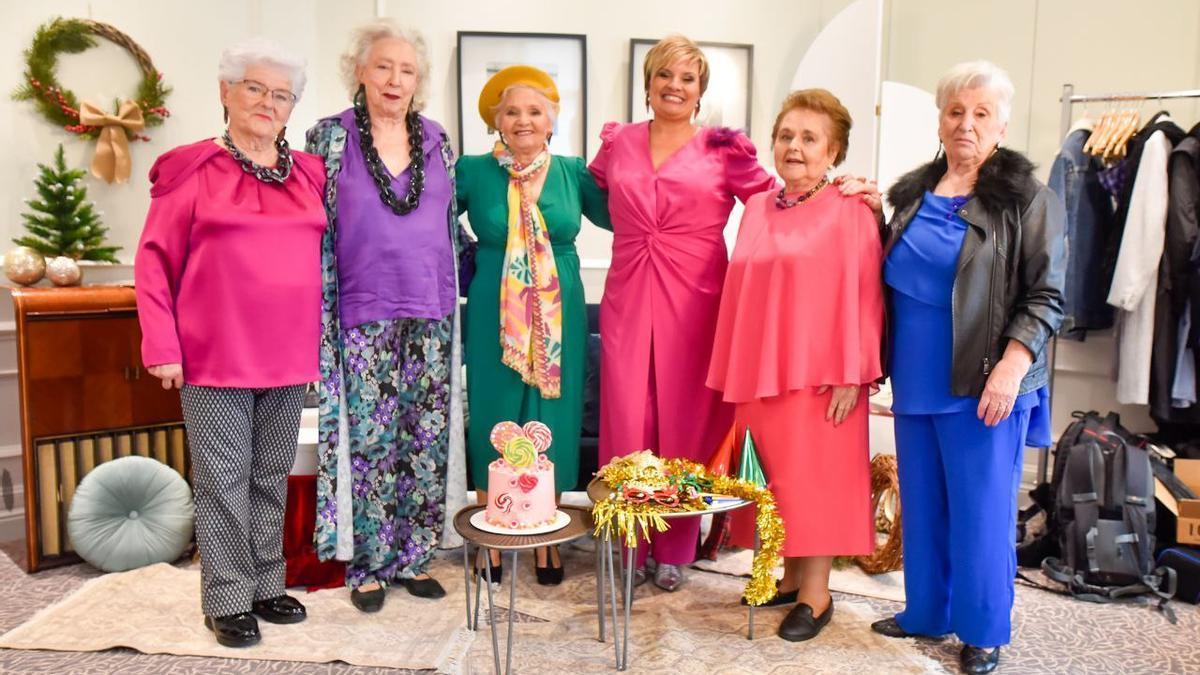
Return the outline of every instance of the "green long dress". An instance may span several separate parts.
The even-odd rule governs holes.
[[[556,491],[570,490],[576,486],[579,462],[579,444],[586,359],[586,306],[575,239],[581,228],[581,215],[600,227],[611,230],[606,195],[597,187],[582,158],[553,155],[538,204],[549,231],[562,293],[563,304],[561,398],[544,400],[537,389],[525,384],[518,373],[501,362],[499,304],[501,278],[508,232],[507,173],[491,154],[460,157],[456,170],[456,195],[459,215],[466,214],[479,243],[475,274],[468,290],[464,341],[469,419],[467,439],[468,461],[474,485],[486,490],[488,464],[499,456],[489,441],[491,428],[500,421],[541,421],[550,428],[554,439],[547,455],[555,465]]]

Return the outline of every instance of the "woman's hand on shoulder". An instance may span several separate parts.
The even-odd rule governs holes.
[[[872,211],[878,219],[882,219],[882,196],[875,181],[862,177],[845,174],[834,177],[833,182],[843,195],[849,196],[860,195],[862,200]]]

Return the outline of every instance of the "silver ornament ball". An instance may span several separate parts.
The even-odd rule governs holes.
[[[46,263],[46,277],[57,286],[74,286],[80,284],[82,275],[81,269],[74,259],[64,256],[60,256],[52,259]]]
[[[30,247],[18,246],[7,252],[3,257],[4,271],[8,279],[20,285],[32,285],[42,279],[46,272],[47,264],[42,254]]]

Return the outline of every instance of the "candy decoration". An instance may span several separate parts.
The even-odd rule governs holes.
[[[524,436],[518,436],[509,440],[505,445],[502,454],[504,461],[514,468],[527,468],[533,466],[537,458],[537,452],[533,442]]]
[[[521,474],[518,480],[518,486],[523,492],[528,493],[532,491],[537,485],[539,481],[537,476],[531,473]]]
[[[505,446],[511,439],[523,434],[521,427],[512,421],[504,421],[495,425],[490,434],[490,441],[497,452],[503,454]]]
[[[767,481],[758,457],[750,429],[747,428],[742,447],[741,457],[737,474],[737,478],[748,482],[760,488],[767,488]]]
[[[533,443],[538,453],[545,453],[551,445],[552,441],[552,434],[550,430],[544,423],[537,421],[529,421],[522,429],[524,433]]]
[[[513,503],[512,497],[507,493],[503,493],[494,498],[494,505],[504,513],[510,513],[512,509]]]

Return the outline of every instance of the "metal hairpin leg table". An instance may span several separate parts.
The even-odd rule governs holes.
[[[587,535],[592,529],[590,510],[561,504],[558,509],[570,516],[570,523],[561,529],[539,535],[497,534],[478,529],[470,523],[471,515],[486,508],[483,504],[463,508],[454,517],[454,528],[464,539],[463,554],[467,619],[468,630],[478,630],[482,586],[487,585],[488,623],[491,629],[495,673],[511,673],[513,642],[513,621],[516,597],[516,583],[518,574],[517,559],[519,551],[566,543]],[[505,666],[504,671],[500,668],[499,645],[490,565],[487,559],[489,550],[501,551],[502,561],[505,552],[511,552],[509,572],[510,577]],[[472,609],[471,590],[472,569],[470,548],[473,543],[476,548],[475,553],[486,578],[486,584],[475,574],[475,597]]]
[[[608,536],[596,540],[597,556],[597,603],[600,641],[605,641],[605,629],[604,606],[606,598],[611,606],[611,616],[616,668],[619,672],[627,669],[629,661],[629,631],[633,594],[633,578],[636,567],[635,556],[636,548],[625,548],[617,541],[616,567],[614,572],[614,541]],[[753,505],[753,502],[738,500],[704,511],[663,514],[663,518],[669,520],[715,514]],[[595,479],[588,485],[587,492],[593,503],[606,499],[612,492],[600,479]],[[749,606],[747,639],[753,639],[754,606]],[[618,614],[617,597],[617,583],[621,588],[623,616]],[[758,543],[758,537],[756,532],[756,550]]]

